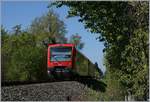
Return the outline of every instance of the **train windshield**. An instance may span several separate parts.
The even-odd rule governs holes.
[[[73,47],[51,47],[50,49],[51,55],[51,59],[50,57],[51,61],[70,61],[71,60],[72,48]]]

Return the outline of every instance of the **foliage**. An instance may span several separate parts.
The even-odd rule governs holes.
[[[14,34],[19,35],[17,34],[21,33],[21,24],[20,24],[18,25],[17,25],[12,28],[14,33]]]
[[[4,79],[7,80],[34,80],[41,79],[45,77],[45,75],[44,70],[42,73],[43,64],[43,60],[45,56],[42,55],[45,53],[43,49],[39,47],[36,47],[35,40],[34,36],[25,32],[23,32],[17,35],[6,35],[9,36],[9,40],[5,38],[7,37],[2,36],[4,43],[2,46],[2,60],[4,63],[4,69],[3,67],[1,68],[5,70],[5,75]],[[3,34],[5,33],[1,32],[3,36]]]
[[[30,28],[28,30],[30,33],[36,35],[37,37],[36,36],[37,41],[42,42],[40,41],[44,41],[42,40],[49,42],[47,43],[52,43],[52,40],[56,40],[56,42],[65,43],[67,42],[67,39],[65,37],[66,31],[67,33],[64,22],[60,20],[59,19],[58,15],[54,13],[54,12],[50,10],[50,11],[47,12],[47,13],[40,17],[35,18],[32,22]]]
[[[148,38],[148,32],[143,31],[142,29],[139,29],[135,31],[133,36],[135,36],[130,40],[129,45],[126,46],[124,51],[122,52],[122,56],[124,60],[125,62],[126,60],[126,64],[122,63],[122,70],[124,70],[124,73],[121,74],[126,74],[126,76],[121,77],[121,82],[127,86],[128,86],[129,90],[137,96],[143,96],[144,100],[145,99],[149,96],[147,96],[148,92],[148,54],[148,48],[147,44]],[[142,100],[141,97],[140,98],[140,100]],[[137,64],[138,62],[138,66]]]
[[[79,22],[83,22],[83,23],[86,29],[90,29],[91,32],[95,33],[99,33],[99,41],[104,42],[105,49],[103,50],[105,53],[105,65],[107,69],[107,71],[110,71],[114,76],[116,81],[118,80],[121,84],[119,85],[123,86],[125,90],[121,90],[127,93],[125,94],[130,93],[138,97],[140,96],[142,98],[136,100],[146,100],[148,96],[148,81],[147,83],[148,77],[148,19],[149,11],[148,2],[144,1],[128,2],[107,2],[109,1],[102,2],[80,1],[76,2],[72,2],[58,1],[59,2],[55,2],[51,5],[57,5],[55,6],[60,7],[63,5],[69,6],[68,17],[79,16],[80,16]]]
[[[8,63],[6,62],[9,58],[8,53],[9,52],[8,47],[3,44],[8,44],[9,38],[9,34],[8,36],[7,32],[3,26],[1,26],[1,70],[2,76],[1,74],[1,79],[4,80],[5,76],[4,72],[5,73],[7,69],[6,64]]]
[[[105,74],[104,78],[101,80],[108,85],[107,86],[106,92],[100,94],[100,99],[106,101],[117,101],[115,100],[120,101],[124,100],[124,98],[125,92],[121,90],[124,90],[124,86],[123,88],[122,85],[121,86],[119,80],[116,80],[116,72],[112,73],[111,69],[109,72],[108,70]]]
[[[71,43],[75,44],[75,45],[78,50],[83,48],[84,47],[84,43],[82,42],[81,41],[81,36],[78,36],[80,35],[76,33],[76,34],[71,36],[69,43]]]

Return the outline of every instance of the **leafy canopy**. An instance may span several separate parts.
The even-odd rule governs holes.
[[[122,2],[112,2],[104,1],[100,2],[96,1],[97,2],[87,1],[71,1],[73,2],[67,1],[69,2],[62,1],[58,1],[51,4],[57,6],[55,7],[60,7],[64,5],[69,7],[68,16],[69,17],[79,16],[80,17],[79,22],[81,22],[84,24],[85,28],[90,30],[91,32],[100,34],[99,35],[99,41],[104,42],[105,47],[103,51],[104,51],[105,61],[105,65],[108,71],[109,71],[116,74],[113,74],[116,80],[118,80],[125,89],[124,92],[133,94],[134,95],[139,97],[141,97],[136,100],[146,100],[148,96],[148,61],[148,24],[149,6],[147,1]]]

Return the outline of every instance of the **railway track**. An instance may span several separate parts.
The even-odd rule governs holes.
[[[7,86],[12,86],[23,85],[34,84],[47,83],[59,82],[66,81],[80,81],[78,82],[86,81],[90,81],[92,79],[99,79],[97,78],[93,78],[90,76],[80,76],[70,79],[50,79],[46,80],[32,81],[12,81],[8,80],[6,81],[2,81],[1,84],[2,87]]]
[[[32,84],[43,83],[54,82],[54,79],[53,81],[51,80],[44,80],[42,81],[2,81],[1,84],[2,88],[4,86],[12,86],[21,85]]]

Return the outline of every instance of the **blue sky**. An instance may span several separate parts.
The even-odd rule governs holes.
[[[49,9],[48,10],[47,5],[50,3],[46,1],[26,1],[22,2],[16,1],[3,1],[1,5],[1,22],[4,27],[8,30],[10,31],[14,25],[21,24],[23,29],[24,29],[30,26],[31,22],[35,19],[33,18],[39,17],[46,13]],[[102,51],[104,47],[103,44],[96,40],[96,36],[98,36],[98,34],[92,34],[85,29],[83,24],[77,21],[79,17],[75,17],[67,19],[66,18],[68,9],[67,7],[63,7],[61,8],[53,8],[54,11],[58,14],[60,19],[63,20],[66,25],[67,30],[68,32],[66,35],[67,39],[68,38],[73,34],[78,33],[82,38],[82,40],[85,44],[84,48],[81,51],[84,55],[88,57],[93,63],[97,62],[102,71],[105,71],[105,67],[103,65],[103,53]]]

